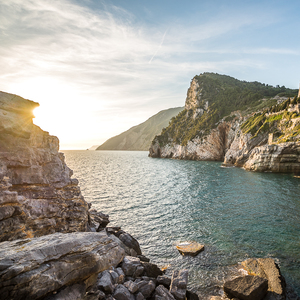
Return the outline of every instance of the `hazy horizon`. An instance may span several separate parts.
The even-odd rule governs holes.
[[[1,91],[15,94],[40,103],[34,123],[60,139],[60,148],[64,150],[90,148],[141,123],[161,110],[184,105],[187,90],[192,77],[204,72],[212,72],[229,75],[240,80],[257,81],[272,85],[284,85],[289,88],[298,88],[300,78],[298,74],[300,49],[298,36],[300,3],[296,1],[219,1],[191,1],[187,4],[172,0],[146,2],[138,1],[55,0],[50,3],[36,0],[11,0],[6,3],[0,3],[0,31]]]

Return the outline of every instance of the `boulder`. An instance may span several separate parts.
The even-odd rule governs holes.
[[[175,300],[174,296],[162,285],[160,285],[156,288],[155,293],[155,300]]]
[[[256,275],[260,277],[264,278],[268,280],[268,299],[281,300],[285,300],[286,296],[286,285],[284,277],[281,275],[280,270],[278,266],[272,258],[260,258],[256,259],[252,258],[242,262],[242,265],[247,272],[251,275]]]
[[[119,284],[116,288],[113,294],[113,297],[117,300],[135,300],[135,298],[124,285]]]
[[[138,291],[146,298],[150,297],[153,292],[154,291],[156,286],[154,282],[152,280],[146,281],[147,280],[142,280],[137,283],[138,287]]]
[[[246,276],[238,277],[232,280],[225,282],[224,287],[224,292],[231,298],[235,297],[242,300],[259,300],[263,299],[267,292],[268,288],[268,281],[262,277],[256,276],[248,275]]]
[[[100,274],[100,278],[97,283],[98,288],[103,291],[107,293],[112,294],[114,290],[114,283],[110,274],[109,271],[106,270]]]
[[[85,282],[88,287],[96,282],[98,273],[110,268],[118,265],[122,260],[124,256],[124,250],[115,243],[103,232],[99,233],[87,232],[68,233],[67,234],[57,233],[36,238],[2,242],[0,252],[0,293],[3,299],[38,299],[44,297],[49,294],[73,284]]]
[[[162,285],[169,289],[171,284],[171,278],[165,275],[160,275],[162,276],[158,276],[157,279],[157,283],[160,285]]]
[[[181,253],[179,254],[186,255],[195,256],[200,253],[200,252],[204,250],[204,245],[198,243],[194,241],[195,242],[185,242],[181,243],[176,246],[177,250]]]
[[[148,262],[141,262],[141,263],[144,268],[144,275],[150,277],[155,278],[161,275],[163,275],[163,273],[159,267],[155,264]]]
[[[127,280],[124,284],[124,285],[132,294],[136,293],[138,289],[138,285],[134,282],[130,280],[128,282]]]
[[[122,268],[126,276],[130,276],[134,278],[136,278],[142,275],[144,268],[139,259],[135,257],[127,256],[126,255],[122,263]]]
[[[185,300],[186,296],[186,291],[188,280],[188,270],[184,269],[185,270],[176,271],[178,270],[173,271],[171,282],[170,289],[171,294],[175,297],[176,300]]]
[[[125,232],[124,232],[118,236],[121,241],[128,247],[133,249],[136,253],[137,255],[141,255],[142,253],[140,247],[140,246],[137,240],[129,234]]]

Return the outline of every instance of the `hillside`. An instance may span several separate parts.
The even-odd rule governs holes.
[[[250,82],[240,81],[228,76],[211,73],[204,73],[194,77],[188,90],[184,110],[171,120],[170,125],[161,132],[152,142],[148,156],[155,157],[200,160],[212,160],[223,161],[228,165],[233,165],[256,171],[289,172],[300,172],[300,159],[298,159],[300,151],[300,100],[297,96],[298,90],[278,86],[274,87],[257,82]]]
[[[160,133],[163,128],[168,126],[170,119],[175,116],[181,111],[183,110],[183,107],[178,107],[161,111],[148,119],[144,122],[138,125],[133,127],[126,131],[116,136],[109,139],[95,150],[143,150],[147,151],[149,148],[153,139],[156,135]]]

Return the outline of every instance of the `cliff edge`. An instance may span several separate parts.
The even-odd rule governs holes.
[[[296,97],[297,91],[278,86],[274,87],[256,82],[250,82],[240,81],[228,76],[211,73],[204,73],[193,78],[187,93],[184,110],[171,120],[170,125],[162,130],[161,134],[155,137],[149,150],[149,157],[200,160],[224,161],[225,166],[238,166],[253,171],[292,172],[300,172],[299,144],[300,138],[300,116],[299,112],[300,106],[300,99]]]

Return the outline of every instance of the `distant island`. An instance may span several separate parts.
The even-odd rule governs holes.
[[[116,136],[109,139],[100,146],[95,149],[98,150],[131,150],[148,151],[150,147],[151,143],[155,136],[159,134],[163,128],[168,126],[171,118],[176,116],[180,112],[185,108],[183,107],[178,107],[160,111],[154,115],[144,122],[138,125],[133,127],[126,131]]]

